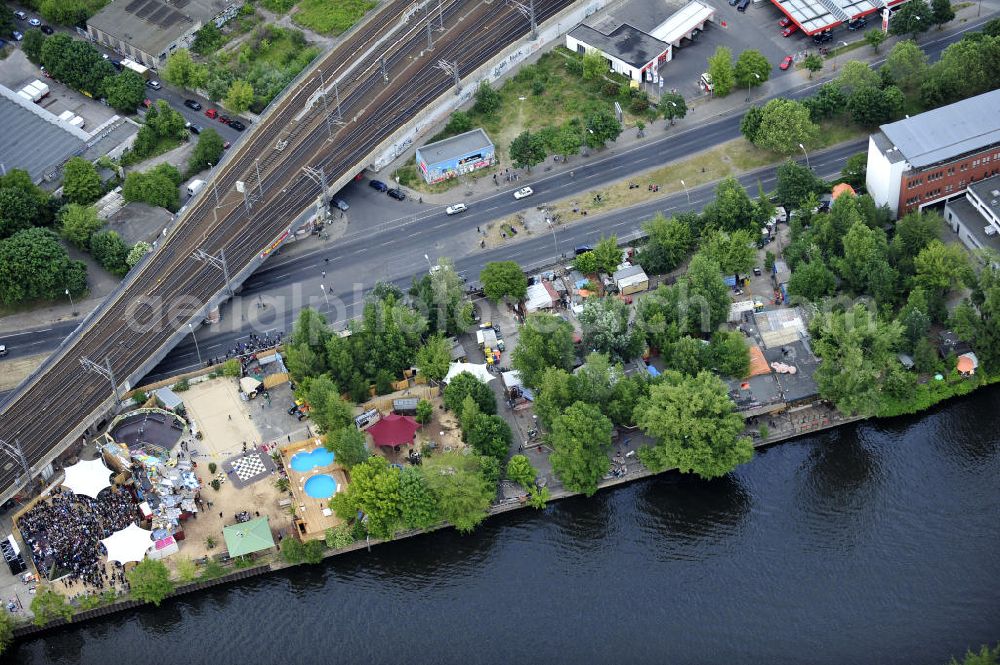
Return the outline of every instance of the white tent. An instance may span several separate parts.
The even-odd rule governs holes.
[[[62,485],[67,487],[75,494],[81,494],[96,498],[99,492],[111,485],[109,477],[111,473],[100,458],[87,461],[82,460],[72,466],[65,468],[65,478]]]
[[[448,373],[444,380],[448,382],[462,372],[468,372],[483,382],[487,382],[495,378],[487,369],[486,364],[458,363],[451,363]]]
[[[117,561],[121,563],[136,562],[141,561],[145,558],[147,551],[154,543],[150,538],[151,532],[143,529],[133,523],[126,528],[116,532],[107,538],[100,541],[106,548],[109,561]]]
[[[250,394],[257,390],[261,385],[260,381],[250,376],[240,378],[240,386],[243,392],[247,394]]]

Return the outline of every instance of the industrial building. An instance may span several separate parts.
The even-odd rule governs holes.
[[[0,85],[0,119],[5,131],[0,132],[0,163],[5,171],[17,168],[27,171],[35,184],[51,178],[62,163],[83,151],[88,135],[84,130],[70,125],[29,99],[25,99],[6,87]]]
[[[957,198],[973,183],[1000,173],[1000,89],[884,125],[869,140],[866,183],[868,192],[878,205],[887,205],[895,218],[945,200]]]
[[[196,32],[211,21],[220,27],[227,21],[236,16],[244,0],[114,0],[87,21],[87,33],[91,39],[123,56],[154,69],[158,68],[175,49],[189,47]]]
[[[680,47],[683,39],[692,39],[710,21],[714,20],[715,10],[712,6],[699,0],[632,0],[597,12],[569,32],[566,37],[566,48],[581,54],[590,51],[599,51],[608,62],[610,69],[638,82],[644,81],[655,82],[659,81],[659,69],[673,58],[673,50]]]
[[[972,251],[988,249],[1000,257],[1000,176],[993,176],[968,186],[964,197],[948,202],[945,207],[944,217],[953,231],[957,233],[964,244]]]
[[[465,133],[422,146],[416,150],[416,163],[423,177],[428,184],[444,181],[494,164],[496,160],[494,145],[484,130],[478,128]]]

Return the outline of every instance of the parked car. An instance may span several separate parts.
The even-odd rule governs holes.
[[[457,214],[463,212],[467,210],[467,205],[463,203],[457,203],[446,208],[446,215],[452,215]]]
[[[790,36],[798,30],[798,25],[793,23],[785,28],[782,32],[782,36],[786,38]]]
[[[382,192],[386,192],[389,188],[387,184],[382,181],[372,179],[374,180],[370,180],[369,185],[371,187],[377,191]]]
[[[27,14],[23,11],[14,11],[14,15],[17,19],[21,20],[25,20],[27,18]]]
[[[331,205],[337,208],[342,211],[346,211],[349,209],[349,205],[343,198],[336,197],[331,200]]]
[[[737,10],[740,12],[745,12],[747,8],[750,3],[750,0],[740,0],[739,4],[737,6]]]
[[[28,22],[30,26],[34,27],[38,27],[41,26],[41,22],[39,19],[35,18],[31,18]]]
[[[406,196],[402,190],[398,188],[391,188],[386,191],[387,195],[396,200],[401,201],[405,200]]]
[[[15,41],[21,41],[23,38],[23,33],[20,32],[15,30],[16,31],[12,31],[11,35]]]
[[[867,25],[868,21],[866,17],[862,17],[849,22],[848,22],[847,26],[849,30],[855,31],[863,28]]]
[[[44,24],[40,26],[40,29],[43,34],[50,35],[54,34],[54,29],[51,27]]]
[[[233,119],[234,120],[230,120],[229,125],[230,127],[239,132],[244,131],[246,127],[241,121]]]
[[[147,82],[147,86],[155,90],[159,90],[163,87],[162,86],[159,81],[154,79]]]
[[[833,38],[832,34],[828,31],[823,32],[819,33],[812,36],[813,42],[817,44],[822,44],[831,41]]]
[[[8,353],[7,349],[6,349],[5,345],[0,345],[0,357],[6,356]]]
[[[215,119],[220,122],[224,124],[229,125],[232,121],[232,119],[227,116],[223,115],[217,115]]]
[[[784,16],[779,20],[778,25],[779,27],[784,28],[790,25],[792,22],[790,18],[786,16]]]
[[[527,197],[533,195],[533,188],[526,186],[514,192],[513,197],[519,200]]]
[[[218,111],[214,108],[210,108],[210,109],[205,110],[204,115],[209,118],[211,119],[215,119],[218,115]]]
[[[184,101],[184,105],[193,110],[197,111],[202,109],[202,105],[196,100],[187,99]]]
[[[185,124],[191,133],[197,135],[201,133],[203,128],[200,126],[189,122]]]
[[[732,6],[736,6],[739,2],[741,0],[729,0],[729,5]]]
[[[121,72],[123,68],[123,67],[120,61],[115,59],[110,60],[110,61],[117,71]]]
[[[575,255],[578,256],[585,253],[592,251],[593,249],[592,247],[586,245],[575,247]]]
[[[223,149],[229,149],[231,146],[231,142],[229,141],[225,141],[223,144]]]
[[[783,71],[787,70],[791,66],[793,62],[793,57],[790,55],[786,55],[779,65],[779,69]]]

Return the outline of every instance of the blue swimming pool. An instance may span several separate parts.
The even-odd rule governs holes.
[[[308,479],[304,485],[304,490],[308,496],[320,499],[324,499],[332,497],[337,492],[337,483],[335,479],[329,475],[325,474],[319,474]]]
[[[290,461],[290,465],[293,470],[301,472],[306,472],[318,467],[326,466],[334,462],[335,456],[333,452],[329,451],[321,447],[308,452],[301,452],[294,455]]]

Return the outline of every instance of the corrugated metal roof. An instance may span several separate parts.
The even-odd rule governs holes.
[[[901,153],[913,168],[921,168],[1000,143],[1000,89],[992,91],[880,127],[884,134]]]
[[[493,148],[493,144],[484,130],[479,127],[470,131],[432,143],[427,144],[417,149],[420,159],[424,160],[427,164],[432,165],[462,157],[472,152]]]
[[[85,142],[54,122],[48,122],[39,115],[28,110],[8,98],[0,96],[0,125],[4,131],[0,133],[0,158],[6,170],[17,168],[26,170],[34,182],[40,182],[46,172],[56,167],[75,154]]]

